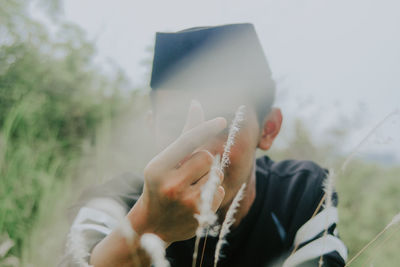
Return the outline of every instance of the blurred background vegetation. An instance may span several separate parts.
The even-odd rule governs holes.
[[[0,250],[0,259],[4,257],[3,264],[15,265],[26,251],[36,223],[47,216],[55,215],[56,201],[61,200],[62,196],[67,195],[85,144],[96,144],[96,131],[99,126],[114,117],[127,104],[122,92],[130,86],[122,73],[118,68],[106,75],[93,62],[95,51],[93,44],[86,40],[85,35],[77,26],[55,19],[61,7],[59,1],[42,1],[38,4],[53,22],[53,29],[49,29],[32,17],[30,11],[31,1],[18,0],[2,1],[0,5],[0,192],[0,233],[2,240],[12,248],[8,252]],[[32,247],[39,248],[44,242],[32,244]],[[6,254],[17,256],[6,259]],[[44,266],[55,265],[50,261]],[[51,239],[47,234],[44,238]],[[49,251],[44,250],[47,255]]]
[[[132,87],[122,71],[115,66],[105,71],[95,63],[96,48],[80,28],[59,18],[61,3],[56,0],[35,1],[52,23],[52,27],[46,26],[31,16],[31,2],[22,0],[0,0],[0,266],[55,266],[60,257],[69,224],[67,212],[84,188],[93,183],[99,183],[112,176],[127,171],[139,171],[151,155],[132,153],[135,149],[139,151],[145,142],[139,141],[152,137],[141,127],[131,125],[143,125],[143,118],[148,105],[146,89],[138,90]],[[393,216],[400,211],[400,167],[375,163],[356,159],[338,179],[337,189],[340,196],[340,232],[352,256],[389,222]],[[313,160],[326,167],[331,166],[339,168],[344,158],[336,148],[345,134],[342,130],[336,139],[324,144],[315,144],[306,126],[299,119],[295,125],[295,138],[288,140],[286,148],[277,148],[268,153],[275,161],[289,158]],[[375,266],[397,266],[400,258],[397,251],[400,244],[400,236],[395,229],[388,232],[381,240],[389,236],[393,237],[382,248],[369,250],[353,266],[364,266],[371,256]]]

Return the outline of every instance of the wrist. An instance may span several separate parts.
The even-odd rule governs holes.
[[[138,236],[141,236],[146,233],[150,233],[155,234],[165,242],[165,246],[168,247],[173,241],[166,240],[165,236],[156,229],[162,228],[157,224],[157,220],[149,218],[149,209],[147,204],[146,206],[146,197],[142,194],[130,211],[128,212],[127,217],[130,222],[133,229]]]
[[[147,212],[144,204],[143,195],[141,195],[135,204],[129,212],[128,211],[127,217],[129,220],[131,224],[131,226],[137,235],[141,236],[143,234],[150,231],[150,226],[147,219]]]

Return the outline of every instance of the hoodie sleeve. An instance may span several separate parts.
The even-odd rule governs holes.
[[[344,266],[347,259],[347,248],[340,238],[338,233],[337,226],[339,219],[337,207],[338,201],[337,193],[333,191],[331,205],[327,206],[326,201],[323,200],[325,194],[324,189],[324,185],[328,175],[328,171],[315,164],[306,163],[311,166],[307,169],[313,170],[307,175],[308,179],[303,181],[302,186],[303,190],[298,190],[298,196],[292,219],[292,227],[294,235],[291,253],[283,265],[284,267],[299,266],[314,266],[335,267]],[[310,214],[311,211],[316,211],[316,214]]]
[[[76,205],[72,207],[72,211],[75,215],[67,237],[65,252],[59,266],[66,267],[85,266],[89,266],[90,254],[95,245],[108,235],[119,223],[123,219],[130,209],[136,202],[142,192],[143,186],[143,178],[129,174],[124,174],[105,183],[85,191]]]

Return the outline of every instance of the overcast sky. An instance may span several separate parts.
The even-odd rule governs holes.
[[[331,0],[283,0],[245,1],[223,0],[181,1],[173,0],[145,1],[123,0],[64,0],[65,15],[68,20],[76,23],[86,30],[90,39],[95,40],[100,58],[113,60],[125,71],[134,85],[145,84],[145,68],[139,63],[153,56],[145,48],[153,45],[155,31],[175,31],[190,27],[243,22],[250,22],[254,24],[271,67],[274,77],[278,84],[278,96],[277,105],[281,106],[288,123],[284,124],[283,134],[290,134],[290,120],[296,116],[302,117],[319,133],[328,126],[351,128],[352,135],[349,147],[354,146],[366,133],[373,126],[386,115],[400,106],[400,2],[396,0]],[[374,145],[377,152],[387,151],[392,152],[399,151],[399,115],[394,122],[381,131]],[[385,143],[391,137],[391,143],[383,150],[381,142]]]

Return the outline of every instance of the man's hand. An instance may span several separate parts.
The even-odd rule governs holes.
[[[198,149],[226,127],[226,119],[218,118],[208,121],[204,121],[203,111],[199,103],[192,103],[182,135],[174,142],[149,162],[144,171],[145,181],[143,193],[127,216],[136,233],[134,246],[130,246],[120,231],[115,229],[99,243],[94,248],[91,255],[90,262],[95,267],[125,266],[146,267],[150,266],[149,259],[137,244],[142,234],[148,232],[156,234],[166,242],[171,243],[175,241],[184,240],[194,236],[198,225],[193,213],[198,213],[197,205],[200,198],[201,188],[208,179],[213,157],[210,152]],[[215,193],[212,209],[216,212],[224,197],[225,191],[221,185]],[[223,176],[221,172],[220,177],[222,182]]]
[[[166,242],[169,243],[194,237],[198,224],[194,217],[198,211],[197,207],[202,187],[208,178],[214,156],[208,151],[198,149],[226,127],[226,120],[221,118],[205,121],[202,108],[198,103],[192,102],[182,135],[148,163],[144,171],[145,183],[143,193],[128,215],[133,227],[138,234],[149,232],[156,234]],[[224,198],[224,190],[221,185],[214,195],[213,210],[216,211]],[[224,175],[220,173],[221,183]]]

